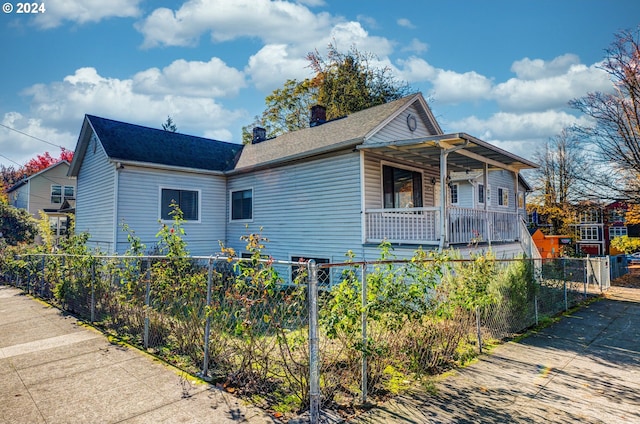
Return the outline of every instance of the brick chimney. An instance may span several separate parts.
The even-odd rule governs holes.
[[[322,124],[326,122],[326,107],[319,105],[315,105],[311,107],[310,126],[311,127],[317,126]]]
[[[252,144],[256,144],[266,140],[266,129],[261,127],[254,127],[253,130]]]

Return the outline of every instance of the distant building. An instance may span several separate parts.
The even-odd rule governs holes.
[[[67,175],[70,165],[68,161],[60,161],[32,175],[21,180],[7,190],[9,204],[17,208],[25,209],[36,218],[40,220],[40,211],[44,212],[49,219],[52,231],[56,237],[66,234],[69,226],[69,216],[75,212],[76,179]]]

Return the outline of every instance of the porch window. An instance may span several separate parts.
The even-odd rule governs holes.
[[[459,200],[459,186],[457,183],[454,183],[450,184],[450,192],[451,204],[458,204]]]
[[[253,203],[252,199],[253,195],[253,189],[244,189],[246,190],[231,191],[231,220],[252,220],[252,211]]]
[[[170,205],[175,204],[179,207],[183,214],[183,219],[187,221],[197,221],[199,218],[199,203],[198,199],[199,195],[198,191],[174,189],[163,188],[161,191],[161,220],[170,220],[174,218],[170,214],[173,209]]]
[[[384,208],[402,208],[423,207],[422,173],[420,172],[383,165],[383,180],[384,202]]]
[[[519,193],[518,191],[518,208],[520,209],[524,209],[525,205],[525,202],[524,193],[520,191]]]
[[[498,205],[501,206],[509,206],[509,193],[508,189],[504,188],[498,188]]]
[[[478,184],[477,188],[478,194],[478,203],[483,204],[485,203],[485,189],[484,184]]]

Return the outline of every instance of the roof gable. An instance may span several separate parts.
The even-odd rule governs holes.
[[[53,169],[60,166],[64,166],[68,167],[70,166],[69,161],[63,160],[58,162],[57,162],[38,172],[22,179],[12,186],[5,192],[9,193],[28,183],[31,180],[36,177],[47,173]]]
[[[239,153],[242,149],[242,145],[141,126],[108,119],[86,114],[82,130],[76,147],[77,163],[75,156],[72,165],[71,174],[76,176],[90,138],[90,131],[95,134],[111,161],[128,162],[158,166],[184,168],[223,172],[233,168]]]

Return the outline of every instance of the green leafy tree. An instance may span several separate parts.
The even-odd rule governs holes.
[[[301,81],[287,80],[282,88],[276,89],[265,99],[266,107],[261,116],[257,116],[252,124],[243,127],[243,140],[245,144],[251,142],[253,127],[259,126],[267,129],[267,137],[274,137],[290,131],[309,127],[309,110],[312,105],[319,104],[325,106],[327,120],[338,118],[374,106],[398,99],[408,94],[412,91],[408,84],[395,78],[388,66],[379,66],[375,63],[377,59],[373,54],[360,52],[354,47],[344,54],[333,44],[329,44],[327,56],[323,56],[317,51],[307,54],[307,60],[315,76]]]
[[[612,239],[610,245],[618,250],[628,254],[633,252],[640,251],[640,238],[631,238],[625,235],[625,236],[616,237]]]
[[[37,222],[26,210],[17,208],[0,202],[0,239],[10,245],[16,245],[20,243],[32,243],[38,232],[38,227]]]
[[[374,106],[398,99],[408,94],[411,90],[408,84],[397,79],[392,75],[391,70],[388,66],[376,66],[377,57],[371,53],[361,52],[354,47],[345,53],[340,52],[335,45],[329,44],[327,56],[323,56],[317,51],[308,54],[307,59],[310,63],[310,67],[316,73],[314,84],[318,87],[317,102],[327,107],[327,119],[333,119]]]

